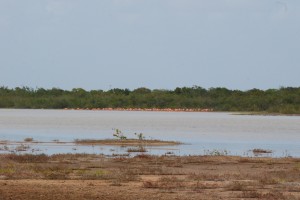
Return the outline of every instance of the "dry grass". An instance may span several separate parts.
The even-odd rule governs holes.
[[[89,154],[60,154],[49,156],[43,154],[39,155],[23,154],[25,155],[11,154],[2,154],[0,157],[0,179],[17,180],[25,179],[58,180],[104,181],[109,186],[116,188],[132,185],[133,189],[156,190],[156,193],[174,193],[180,195],[194,194],[213,195],[215,199],[221,198],[225,199],[236,198],[277,199],[299,199],[300,195],[300,165],[299,159],[287,158],[278,159],[266,158],[246,158],[227,156],[156,156],[144,154],[139,154],[133,157],[118,156],[113,158],[107,158],[101,155]]]
[[[177,178],[179,177],[171,176],[163,176],[156,181],[144,181],[143,183],[143,187],[146,188],[158,188],[164,190],[172,190],[176,189],[176,190],[185,188],[186,186],[186,182],[185,184],[184,180]]]
[[[256,198],[260,198],[262,196],[259,192],[255,191],[243,191],[241,197],[242,198],[250,198],[251,199]]]
[[[228,190],[235,191],[247,191],[247,186],[249,185],[245,182],[237,181],[232,181],[232,182],[228,184],[228,187],[227,185]]]
[[[31,154],[5,154],[0,156],[2,157],[2,158],[13,161],[21,163],[33,163],[42,162],[46,162],[48,161],[50,157],[44,154],[35,155]]]

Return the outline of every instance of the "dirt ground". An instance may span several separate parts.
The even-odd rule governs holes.
[[[0,156],[0,200],[13,199],[31,200],[36,199],[48,200],[53,199],[95,199],[116,200],[141,199],[145,200],[152,199],[163,200],[184,199],[290,199],[300,199],[300,159],[294,158],[252,158],[225,156],[153,156],[142,154],[131,158],[119,156],[112,158],[108,158],[101,155],[73,154],[66,154],[49,156],[43,155],[22,155],[6,154]]]

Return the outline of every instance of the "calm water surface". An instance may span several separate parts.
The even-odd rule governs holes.
[[[179,141],[186,143],[183,145],[168,147],[153,147],[149,149],[149,153],[156,154],[163,154],[170,151],[177,155],[185,155],[206,154],[211,151],[215,150],[222,151],[226,150],[231,155],[253,156],[249,150],[256,148],[269,149],[273,151],[272,156],[289,156],[300,157],[300,116],[258,116],[236,115],[229,113],[165,112],[92,111],[52,110],[0,109],[0,140],[17,141],[23,141],[25,138],[30,137],[37,141],[50,142],[53,140],[57,140],[65,142],[71,142],[75,139],[102,139],[113,138],[114,128],[120,129],[129,137],[135,137],[134,133],[142,133],[148,138]],[[117,154],[126,152],[126,148],[106,146],[77,146],[73,144],[64,145],[54,144],[31,144],[29,151],[41,150],[37,152],[50,154],[57,153],[65,153],[69,152],[74,153],[90,153]]]

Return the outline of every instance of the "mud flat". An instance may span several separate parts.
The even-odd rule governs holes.
[[[151,146],[162,146],[175,145],[179,145],[183,143],[179,142],[173,141],[153,140],[148,140],[130,139],[123,140],[115,139],[96,140],[85,139],[81,139],[83,140],[75,140],[76,145],[77,144],[86,145],[107,145],[126,146],[136,146],[140,145]]]
[[[0,199],[22,199],[26,200],[33,199],[110,199],[114,200],[137,199],[159,199],[163,200],[180,199],[285,199],[300,199],[300,158],[264,158],[229,156],[153,156],[146,154],[140,154],[130,158],[121,156],[109,158],[102,155],[90,154],[60,154],[49,156],[43,154],[37,155],[27,154],[23,155],[13,154],[1,154],[0,159]]]

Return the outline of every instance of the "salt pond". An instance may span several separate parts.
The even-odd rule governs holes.
[[[148,147],[148,153],[155,154],[164,154],[167,152],[171,152],[177,155],[200,155],[213,153],[214,150],[232,155],[252,156],[252,152],[248,151],[256,148],[273,150],[273,153],[269,156],[282,157],[287,156],[300,157],[300,116],[271,116],[237,115],[230,113],[224,113],[212,112],[208,113],[194,112],[156,112],[122,111],[54,110],[1,109],[0,110],[0,141],[21,142],[26,138],[32,138],[36,141],[47,143],[30,143],[27,152],[52,154],[57,153],[102,153],[106,155],[119,154],[126,153],[127,147],[105,146],[90,146],[76,145],[72,143],[62,144],[52,143],[53,140],[64,142],[71,142],[77,139],[102,139],[113,138],[114,129],[117,128],[121,130],[129,137],[135,138],[134,133],[143,133],[147,139],[154,138],[154,139],[180,141],[185,145],[162,147]],[[0,144],[1,153],[8,153],[4,149],[5,145],[10,151],[20,144],[9,144]]]

